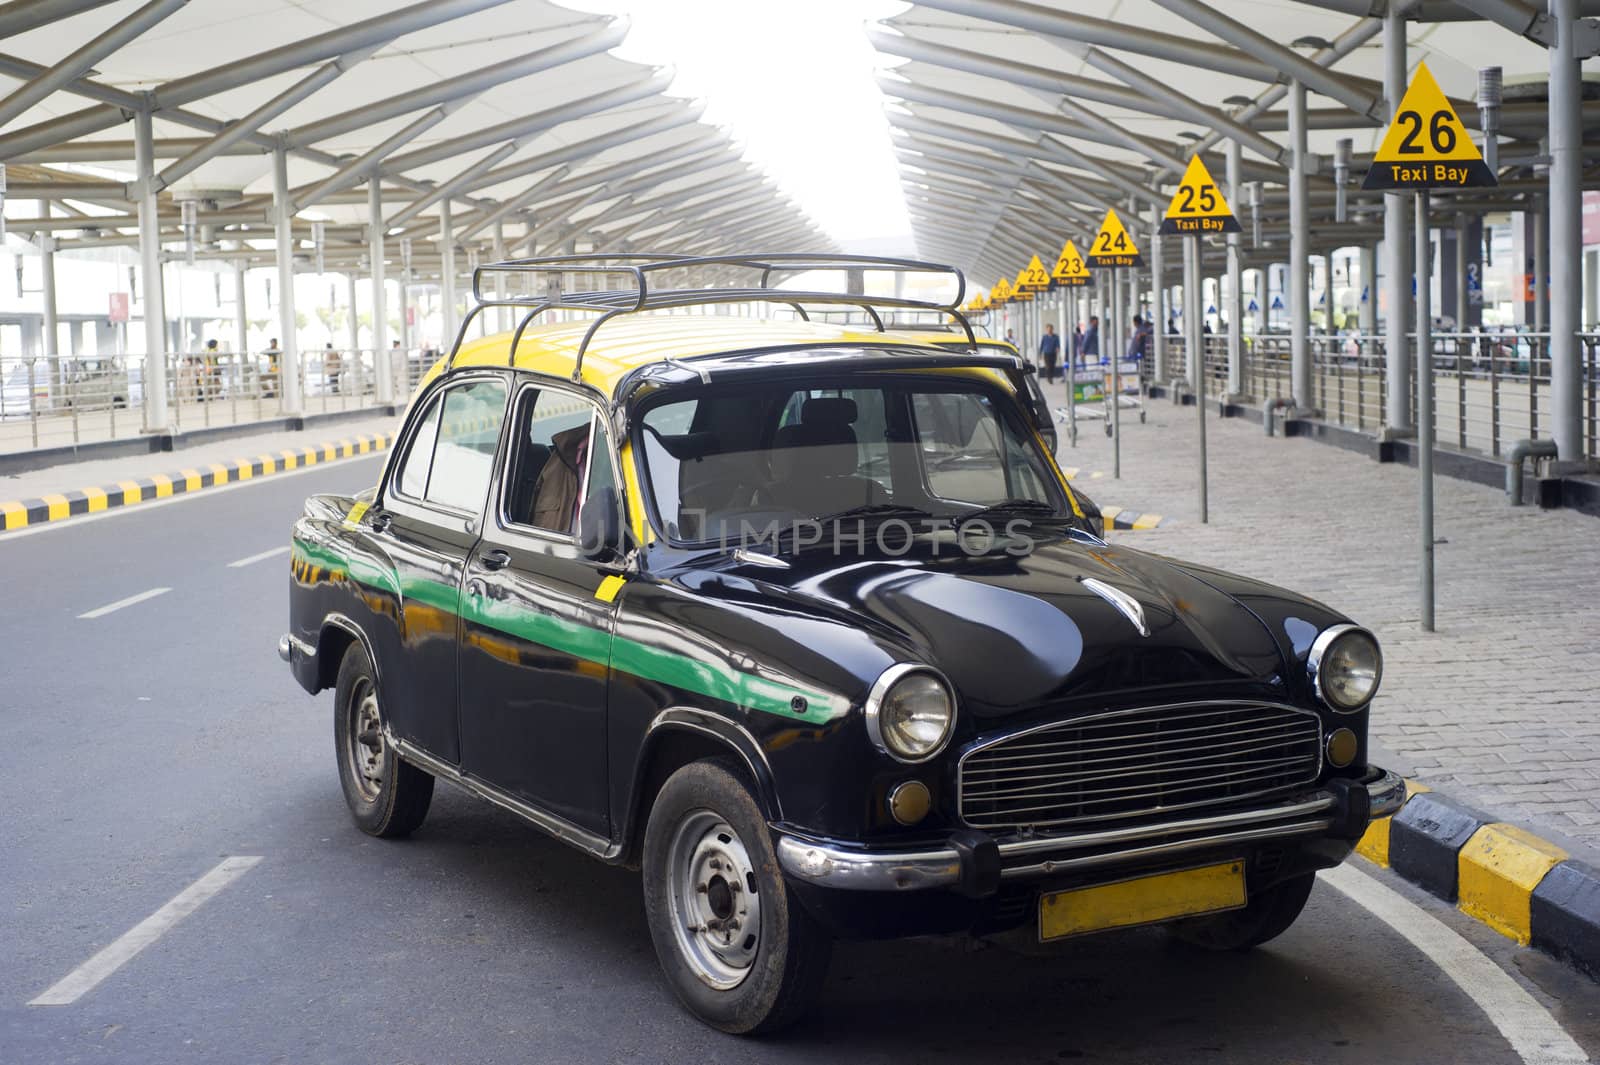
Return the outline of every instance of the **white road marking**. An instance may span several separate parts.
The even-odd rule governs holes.
[[[157,587],[78,615],[79,619],[95,619],[132,605],[148,600],[171,591],[170,587]]]
[[[132,514],[148,512],[166,506],[210,498],[239,489],[281,482],[287,478],[316,473],[333,467],[389,457],[387,450],[318,463],[272,474],[232,482],[228,484],[146,501],[134,506],[115,507],[103,511],[35,525],[0,533],[0,545],[23,538],[58,531],[64,528],[76,528],[99,521],[114,519]],[[346,494],[353,494],[373,486],[369,483],[350,488]]]
[[[283,545],[227,564],[229,568],[239,568],[283,554],[288,553],[291,548],[287,545]]]
[[[87,993],[178,923],[262,860],[261,856],[234,856],[227,858],[156,911],[31,1001],[28,1005],[69,1005]]]
[[[1321,873],[1320,878],[1376,916],[1420,950],[1476,1003],[1522,1060],[1529,1065],[1553,1063],[1588,1065],[1589,1057],[1552,1016],[1523,986],[1454,930],[1394,890],[1347,864]]]

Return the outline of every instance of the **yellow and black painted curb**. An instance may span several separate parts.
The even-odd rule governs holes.
[[[1162,515],[1154,513],[1137,513],[1117,506],[1105,506],[1100,509],[1107,529],[1126,530],[1145,530],[1158,528],[1165,519]],[[1105,475],[1098,471],[1089,473],[1077,467],[1062,467],[1062,471],[1069,481],[1080,479],[1100,479]]]
[[[115,482],[111,485],[84,488],[20,501],[0,502],[0,533],[55,522],[77,516],[193,492],[303,467],[385,450],[394,442],[389,434],[356,435],[314,446],[279,450],[223,463],[207,463],[168,474]]]
[[[1552,954],[1593,977],[1600,978],[1600,870],[1572,858],[1565,849],[1513,825],[1495,820],[1408,780],[1408,800],[1397,814],[1373,822],[1356,848],[1360,855],[1393,871],[1507,937]]]

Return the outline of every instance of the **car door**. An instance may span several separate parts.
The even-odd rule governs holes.
[[[593,490],[615,482],[615,457],[598,407],[576,392],[539,378],[517,391],[504,461],[496,479],[497,495],[481,540],[467,560],[461,666],[463,767],[474,776],[603,837],[609,830],[606,748],[606,708],[612,633],[621,570],[583,557],[575,535],[577,509]]]
[[[461,584],[466,561],[478,538],[506,407],[508,385],[503,375],[467,375],[432,393],[421,416],[414,420],[404,451],[367,520],[390,558],[399,592],[399,616],[378,662],[386,719],[397,734],[449,763],[460,762],[458,665]]]

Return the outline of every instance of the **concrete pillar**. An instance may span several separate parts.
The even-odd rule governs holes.
[[[1406,193],[1389,192],[1385,194],[1386,312],[1386,364],[1387,398],[1385,422],[1392,433],[1409,434],[1412,427],[1411,383],[1411,355],[1409,331],[1412,267],[1410,259],[1410,216]],[[1383,31],[1385,94],[1391,121],[1407,86],[1407,47],[1404,18],[1402,12],[1385,15]],[[1374,287],[1371,296],[1375,303],[1379,295]]]
[[[1576,37],[1579,24],[1578,0],[1549,0],[1549,13],[1556,30],[1556,42],[1550,47],[1549,128],[1549,216],[1551,371],[1551,435],[1557,443],[1559,462],[1574,463],[1584,459],[1582,424],[1582,347],[1578,340],[1582,243],[1582,187],[1583,169],[1582,86]]]
[[[1290,254],[1288,268],[1291,357],[1291,390],[1295,407],[1302,409],[1312,409],[1312,366],[1308,340],[1311,327],[1309,289],[1310,252],[1309,247],[1309,211],[1307,181],[1308,160],[1305,86],[1297,80],[1289,83],[1289,138],[1292,155],[1289,172],[1290,226]]]
[[[300,414],[302,408],[302,399],[294,288],[294,242],[292,232],[293,205],[290,197],[287,170],[287,149],[280,145],[273,153],[275,248],[279,295],[280,369],[279,392],[282,412],[286,415]]]
[[[383,224],[381,186],[378,175],[374,172],[368,183],[369,231],[369,256],[371,265],[372,340],[374,351],[373,363],[375,376],[374,399],[380,405],[394,402],[394,369],[387,332],[385,241],[385,228]]]
[[[157,198],[154,186],[153,114],[147,109],[135,113],[135,156],[141,266],[141,279],[144,314],[146,361],[143,373],[145,432],[163,434],[170,431],[167,392],[164,295],[163,290]]]
[[[1334,260],[1331,250],[1322,256],[1324,280],[1323,300],[1324,306],[1324,334],[1331,339],[1336,337],[1338,332],[1334,286]]]

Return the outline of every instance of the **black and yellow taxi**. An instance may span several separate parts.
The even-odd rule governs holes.
[[[921,264],[843,257],[536,259],[490,267],[530,279],[500,303],[520,316],[516,332],[463,341],[419,386],[376,487],[358,497],[313,496],[293,529],[289,631],[278,648],[307,692],[333,688],[337,770],[356,825],[375,836],[404,836],[422,825],[437,778],[464,787],[603,861],[640,868],[648,922],[666,982],[694,1015],[728,1032],[770,1031],[794,1019],[816,999],[834,939],[1026,930],[1048,941],[1130,924],[1165,924],[1181,939],[1213,948],[1249,948],[1286,930],[1306,902],[1316,871],[1344,860],[1370,821],[1399,807],[1402,782],[1367,762],[1367,717],[1382,671],[1374,637],[1330,607],[1257,581],[1107,541],[1056,465],[1025,365],[1012,349],[957,343],[811,320],[816,306],[958,308],[960,274]],[[861,273],[941,273],[955,291],[947,303],[864,296]]]

